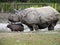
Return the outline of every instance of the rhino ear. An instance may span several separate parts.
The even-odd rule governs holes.
[[[18,10],[21,11],[21,8]]]
[[[18,10],[14,9],[16,15],[17,12],[18,14]]]
[[[16,9],[13,10],[16,12],[18,12],[18,10]]]

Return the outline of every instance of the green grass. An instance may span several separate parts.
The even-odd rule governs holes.
[[[0,45],[60,45],[60,34],[59,33],[55,34],[46,34],[34,33],[0,33]]]

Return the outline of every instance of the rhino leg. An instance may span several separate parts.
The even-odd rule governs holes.
[[[28,26],[31,32],[32,30],[33,32],[33,27],[32,26]]]
[[[33,25],[28,25],[28,26],[30,29],[30,31],[37,30],[38,30],[38,25],[32,24]]]
[[[34,24],[33,26],[33,30],[36,30],[37,32],[38,28],[39,30],[38,25]]]
[[[58,19],[57,19],[52,22],[53,23],[48,26],[48,30],[54,30],[54,27],[57,23]]]
[[[54,30],[54,24],[50,24],[48,27],[49,32],[50,30]]]

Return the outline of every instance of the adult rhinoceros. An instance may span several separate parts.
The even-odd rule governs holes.
[[[20,18],[20,21],[24,24],[25,24],[29,27],[32,32],[35,28],[36,31],[38,28],[41,29],[48,27],[48,30],[54,30],[54,27],[59,19],[58,17],[59,13],[58,11],[57,11],[53,8],[49,6],[44,6],[46,7],[34,8],[27,8],[23,10],[19,11],[16,12],[17,16],[18,14]]]

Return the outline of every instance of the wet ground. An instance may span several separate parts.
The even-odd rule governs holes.
[[[7,27],[8,23],[0,23],[0,31],[12,31],[8,28]],[[24,32],[27,32],[31,30],[25,25],[24,26]],[[54,29],[55,30],[60,30],[60,24],[57,24]],[[46,29],[39,29],[42,31],[48,31],[48,28],[44,28]]]

